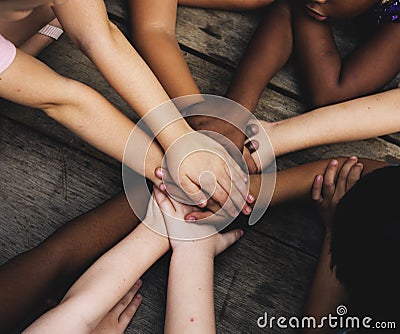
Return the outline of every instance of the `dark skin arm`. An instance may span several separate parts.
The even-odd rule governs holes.
[[[276,175],[276,183],[270,205],[275,205],[295,201],[311,200],[310,194],[312,187],[316,177],[319,175],[323,175],[328,165],[332,159],[323,159],[286,169],[287,170],[278,171]],[[359,158],[358,162],[364,166],[362,176],[375,170],[389,165],[387,162],[363,158]],[[250,175],[250,191],[257,199],[260,193],[261,175],[259,174]],[[213,213],[209,211],[203,212],[193,212],[188,214],[185,218],[189,220],[189,218],[202,219],[210,216]],[[338,169],[341,169],[344,164],[349,158],[344,157],[334,159],[338,161]],[[218,206],[212,206],[213,212],[218,211]]]
[[[383,86],[400,71],[400,60],[398,56],[400,51],[400,25],[393,23],[382,24],[374,34],[363,44],[342,60],[334,40],[330,23],[316,21],[307,14],[301,4],[296,1],[293,5],[293,26],[296,56],[299,63],[305,79],[311,102],[315,106],[321,106],[361,96],[375,91]]]
[[[291,55],[292,49],[292,39],[291,16],[290,4],[288,0],[279,0],[269,7],[263,20],[258,27],[248,47],[231,84],[225,96],[241,104],[253,113],[259,99],[267,84],[272,78],[285,64]]]

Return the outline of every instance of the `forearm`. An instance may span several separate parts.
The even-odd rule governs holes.
[[[168,94],[170,98],[174,98],[187,95],[200,94],[200,91],[193,77],[180,49],[173,29],[173,33],[166,32],[163,28],[154,28],[150,27],[144,31],[138,30],[134,36],[134,42],[140,53],[157,77]]]
[[[127,237],[99,259],[79,279],[70,289],[60,304],[40,318],[26,330],[26,333],[41,333],[45,332],[70,333],[90,333],[105,315],[123,296],[149,267],[169,249],[169,240],[153,232],[142,223]]]
[[[51,117],[98,149],[119,161],[123,160],[125,146],[135,125],[132,121],[122,114],[101,95],[89,87],[75,81],[62,77],[34,58],[18,51],[15,60],[8,70],[2,74],[0,85],[0,95],[5,98],[17,103],[43,110]],[[150,147],[145,165],[144,160],[131,159],[128,166],[137,172],[147,177],[158,185],[158,181],[154,175],[154,169],[160,166],[163,154],[160,148],[140,129],[136,129],[137,139],[134,148],[138,152],[131,152],[131,156],[135,154],[144,155],[142,147]],[[32,80],[28,81],[24,80],[27,70],[31,75]]]
[[[323,175],[329,162],[334,158],[330,159],[326,159],[308,163],[277,172],[275,186],[270,205],[277,205],[284,202],[298,200],[311,200],[310,194],[313,183],[317,175]],[[364,165],[363,174],[364,175],[371,172],[376,169],[384,167],[390,164],[385,162],[362,158],[359,158],[359,162]],[[250,192],[257,197],[264,195],[260,193],[260,189],[261,177],[266,177],[261,175],[250,175]],[[335,158],[339,163],[339,170],[347,158],[341,157],[339,158]]]
[[[137,173],[146,177],[153,182],[158,185],[159,181],[154,174],[155,169],[161,165],[163,154],[161,148],[143,131],[135,126],[133,122],[114,107],[98,93],[83,85],[74,83],[68,93],[67,99],[64,104],[55,105],[43,108],[47,115],[54,119],[69,129],[87,142],[106,154],[125,164]],[[128,145],[126,151],[125,148],[128,140],[136,142]],[[134,138],[131,138],[133,128],[135,132]]]
[[[242,60],[226,95],[233,100],[241,104],[252,112],[255,110],[259,99],[267,84],[271,79],[284,65],[287,61],[292,51],[291,9],[287,0],[280,0],[273,4],[269,9],[264,19],[260,24],[253,37]]]
[[[280,156],[284,154],[304,149],[321,145],[360,140],[390,134],[400,131],[400,119],[398,116],[398,111],[400,107],[400,89],[394,89],[386,92],[352,100],[338,104],[322,108],[271,124],[269,135],[276,156]]]
[[[270,5],[275,0],[248,0],[244,1],[240,0],[179,0],[179,5],[198,7],[207,8],[219,9],[228,10],[251,10],[259,8],[263,6]]]
[[[88,0],[83,3],[77,0],[72,0],[53,7],[62,25],[71,38],[94,63],[113,88],[131,105],[141,118],[154,108],[170,99],[155,76],[147,65],[134,49],[119,29],[109,21],[104,3],[97,0]],[[169,103],[169,108],[163,110],[166,114],[157,112],[157,117],[146,117],[146,123],[155,135],[172,120],[181,118],[180,112]],[[175,139],[182,133],[189,131],[186,122],[182,119],[168,134],[173,137],[174,132],[178,127],[178,133]],[[169,146],[164,135],[169,131],[165,130],[163,134],[157,137],[164,149]]]
[[[328,232],[325,236],[319,260],[305,308],[305,315],[314,317],[317,321],[317,324],[321,324],[321,319],[328,316],[330,314],[336,314],[336,308],[346,300],[346,295],[345,290],[336,277],[335,270],[331,268],[330,243],[330,233]],[[327,328],[327,322],[325,322],[323,328],[317,329],[308,329],[303,332],[309,334],[316,333],[336,333],[336,330]]]
[[[168,284],[167,306],[165,326],[165,333],[216,333],[214,312],[213,289],[214,256],[207,256],[204,249],[192,250],[188,251],[180,252],[174,251],[171,259]]]
[[[297,63],[301,65],[301,71],[307,85],[307,89],[314,105],[321,105],[324,100],[324,94],[332,94],[332,89],[339,85],[341,72],[341,57],[335,43],[331,26],[325,22],[319,22],[313,19],[305,12],[304,5],[296,2],[292,5],[293,11],[293,30],[296,50]]]

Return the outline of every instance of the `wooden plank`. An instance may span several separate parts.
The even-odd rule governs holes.
[[[236,68],[242,56],[242,55],[263,15],[265,9],[261,9],[249,12],[233,12],[217,10],[212,10],[179,6],[176,32],[178,41],[187,48],[191,48],[201,53],[206,57],[212,59],[216,62],[222,62],[226,66]],[[358,27],[358,22],[351,24],[337,24],[334,26],[335,38],[338,48],[343,56],[349,54],[363,37],[361,31],[365,32]],[[291,61],[272,79],[271,83],[276,86],[300,97],[301,91],[298,81],[296,77],[293,62]],[[126,2],[122,0],[107,0],[106,2],[109,13],[124,20],[129,20]],[[385,89],[394,88],[400,81],[400,74],[383,88]]]
[[[133,120],[137,120],[138,116],[108,84],[94,66],[67,37],[63,36],[60,40],[53,44],[41,53],[40,59],[62,75],[87,84],[98,91],[127,116]],[[21,106],[2,100],[0,104],[0,114],[29,126],[46,135],[71,147],[77,148],[95,157],[113,165],[117,165],[115,161],[90,146],[66,129],[39,111]],[[231,72],[209,63],[186,52],[185,57],[199,85],[203,92],[211,94],[223,95],[232,76]],[[275,120],[294,115],[293,111],[298,112],[303,111],[303,106],[296,101],[288,98],[270,89],[266,89],[260,102],[258,116],[262,116],[264,112],[268,110],[269,120]]]
[[[79,151],[75,151],[53,142],[37,134],[28,128],[18,125],[0,118],[0,168],[1,172],[0,181],[0,236],[1,250],[0,263],[22,251],[31,248],[65,222],[100,204],[121,190],[120,169],[112,169],[96,160],[83,155]],[[43,224],[47,224],[47,228],[43,228]]]
[[[1,145],[0,156],[1,177],[0,182],[0,236],[1,244],[0,263],[17,254],[34,246],[46,237],[65,222],[99,204],[120,190],[120,181],[119,172],[111,169],[106,165],[70,148],[65,147],[40,135],[35,132],[12,121],[2,120],[0,124],[1,128],[0,141]],[[240,328],[257,330],[254,317],[268,309],[285,314],[289,312],[299,312],[312,271],[315,259],[264,235],[259,234],[255,229],[245,226],[247,233],[240,243],[216,260],[216,309],[218,317],[218,326],[225,332],[232,330],[240,323]],[[128,332],[162,333],[165,303],[165,292],[168,256],[165,256],[143,278],[145,282],[143,289],[144,303]],[[295,266],[285,266],[288,257],[294,260]],[[290,280],[292,284],[284,284],[285,280]],[[268,295],[262,290],[268,287]],[[249,273],[252,279],[247,283]],[[245,295],[242,286],[246,286]]]

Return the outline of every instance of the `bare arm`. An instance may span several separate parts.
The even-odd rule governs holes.
[[[135,124],[120,112],[98,93],[87,86],[59,75],[38,60],[17,50],[16,58],[10,67],[1,75],[0,88],[0,96],[17,103],[44,110],[48,115],[98,149],[116,159],[122,161],[125,145]],[[163,154],[159,146],[153,142],[149,136],[140,130],[138,138],[141,144],[150,148],[146,162],[132,160],[131,168],[140,174],[159,184],[159,180],[155,178],[154,173],[155,168],[160,166]],[[30,80],[26,81],[26,73],[30,73]],[[146,171],[142,167],[146,165]]]
[[[304,200],[309,200],[312,186],[316,176],[324,173],[328,164],[333,159],[324,159],[284,170],[277,173],[276,185],[271,204],[273,205],[288,201],[306,199]],[[358,161],[364,165],[363,174],[364,175],[376,169],[389,165],[388,163],[380,161],[363,158],[359,158]],[[341,158],[337,158],[339,168],[341,168],[347,159],[343,157]]]
[[[142,223],[130,234],[126,238],[105,254],[88,269],[71,288],[58,306],[45,314],[30,326],[24,333],[91,333],[100,321],[106,314],[128,291],[132,286],[151,265],[169,249],[168,239],[155,233]]]
[[[233,100],[241,104],[252,112],[255,110],[259,99],[266,85],[271,79],[284,65],[287,61],[292,51],[291,9],[288,0],[278,0],[269,8],[265,17],[257,29],[248,47],[231,84],[226,95]]]
[[[132,37],[135,45],[152,70],[165,88],[168,94],[172,98],[193,94],[199,94],[200,90],[194,80],[177,42],[175,33],[177,9],[177,0],[130,0],[130,8],[132,27]]]
[[[373,92],[380,88],[398,73],[400,69],[400,60],[398,56],[400,49],[400,25],[391,23],[385,23],[365,43],[344,59],[341,58],[333,37],[331,26],[325,22],[318,22],[307,15],[302,5],[294,5],[294,35],[298,60],[301,65],[312,103],[317,106],[324,105],[346,100]]]
[[[298,116],[273,123],[269,123],[266,128],[276,155],[277,156],[307,148],[320,145],[360,140],[390,134],[400,131],[400,118],[398,113],[400,106],[400,89],[397,88],[392,90],[317,109],[312,111]]]
[[[251,10],[259,8],[263,6],[270,5],[275,0],[179,0],[179,5],[207,8],[219,9],[228,10]]]

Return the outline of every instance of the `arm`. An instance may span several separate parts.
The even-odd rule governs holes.
[[[216,234],[215,228],[209,225],[186,224],[183,220],[184,216],[193,209],[170,198],[155,188],[155,198],[163,215],[173,251],[170,266],[168,285],[167,304],[165,327],[165,333],[216,333],[213,295],[214,257],[223,251],[239,239],[244,233],[238,229],[222,234]],[[183,229],[188,233],[184,240],[176,240],[175,236]],[[201,236],[201,239],[191,239],[194,235]]]
[[[168,101],[169,97],[155,76],[147,65],[116,26],[109,21],[104,1],[92,0],[82,2],[78,0],[70,0],[59,5],[54,5],[54,10],[58,19],[70,37],[79,47],[94,63],[109,83],[134,110],[141,118],[154,108]],[[168,103],[163,113],[146,117],[146,123],[157,138],[165,151],[177,138],[192,131],[173,104]]]
[[[254,36],[251,41],[242,60],[226,95],[233,100],[241,104],[253,113],[257,105],[259,98],[267,84],[271,79],[286,63],[292,51],[291,9],[288,0],[278,0],[268,8],[267,13],[257,29]]]
[[[169,98],[158,81],[147,65],[139,56],[118,28],[109,21],[104,3],[98,0],[90,0],[83,2],[76,0],[71,0],[62,4],[54,6],[57,17],[66,31],[95,64],[111,85],[136,111],[141,117],[145,116],[145,122],[149,127],[168,156],[168,166],[175,170],[171,174],[176,182],[188,193],[195,194],[204,189],[200,184],[200,176],[206,171],[212,172],[220,182],[216,186],[216,190],[212,197],[222,204],[227,202],[231,213],[236,209],[242,210],[242,201],[247,197],[245,177],[239,166],[229,155],[223,147],[205,135],[196,132],[188,125],[172,102],[168,102]],[[185,151],[195,152],[187,157],[182,156],[182,145],[177,149],[175,145],[178,139],[185,138]],[[196,203],[206,202],[205,195],[201,193],[195,199]],[[238,190],[235,196],[229,197],[231,183]],[[185,160],[178,170],[170,164]],[[162,103],[166,102],[153,112],[148,112]],[[215,160],[215,154],[219,154],[223,158]],[[226,171],[230,167],[231,174]]]
[[[122,298],[145,271],[160,257],[169,249],[168,239],[153,232],[142,223],[122,241],[96,261],[78,280],[71,288],[58,306],[48,312],[31,325],[24,333],[91,333],[108,311]]]
[[[171,98],[194,94],[201,94],[180,49],[175,35],[177,8],[177,0],[130,0],[130,9],[133,41],[140,53],[149,65]]]
[[[294,14],[294,36],[298,60],[302,68],[312,102],[316,106],[324,105],[364,95],[379,89],[398,73],[400,69],[400,61],[398,55],[400,51],[400,24],[386,23],[379,27],[378,31],[369,38],[366,43],[362,45],[343,60],[340,55],[335,43],[331,27],[328,23],[316,21],[307,15],[302,5],[298,3],[295,7]]]
[[[0,88],[0,96],[17,103],[43,110],[49,116],[59,122],[98,149],[116,159],[122,161],[125,145],[135,124],[121,113],[104,98],[94,90],[83,84],[64,78],[36,59],[17,50],[16,58],[10,67],[1,75]],[[138,138],[142,145],[150,147],[146,162],[132,160],[131,168],[159,185],[159,180],[155,178],[154,173],[155,168],[161,165],[163,153],[157,144],[151,142],[151,138],[140,129]],[[29,80],[26,80],[26,73],[30,73]],[[137,145],[135,149],[141,149]],[[146,165],[146,170],[142,167]]]
[[[335,159],[331,161],[323,175],[319,175],[315,180],[312,191],[312,199],[319,205],[321,216],[326,226],[323,244],[319,260],[305,309],[306,316],[312,316],[317,319],[318,324],[325,325],[318,329],[307,329],[304,333],[335,333],[335,330],[327,328],[327,322],[322,323],[322,318],[328,316],[328,314],[336,314],[336,308],[345,301],[347,297],[344,289],[336,277],[335,269],[331,269],[331,256],[330,251],[332,220],[336,207],[340,200],[357,182],[360,178],[363,167],[353,156],[345,162],[341,169]]]
[[[273,123],[261,122],[270,139],[275,155],[279,156],[304,149],[321,145],[353,141],[376,137],[393,133],[400,131],[400,119],[397,114],[400,107],[400,89],[393,89],[388,91],[313,110],[309,112]],[[256,126],[254,132],[252,125],[248,126],[250,139],[260,142],[257,138],[258,133],[262,134]],[[262,163],[267,166],[271,157],[263,153],[263,144],[258,149]]]
[[[271,200],[270,205],[278,205],[286,202],[300,200],[310,200],[310,192],[316,176],[323,174],[331,159],[324,159],[308,163],[277,172],[275,186]],[[362,176],[376,169],[390,165],[385,162],[363,158],[359,158],[358,161],[364,165]],[[262,175],[258,174],[250,175],[250,193],[254,195],[257,199],[259,196],[261,180]],[[206,218],[213,214],[208,211],[204,212],[191,212],[184,218],[190,221],[190,217],[196,220]],[[338,162],[338,168],[341,168],[348,158],[341,157],[336,159]],[[218,208],[213,208],[213,212],[217,212]]]
[[[248,0],[244,1],[240,0],[179,0],[179,5],[207,8],[229,10],[253,10],[265,6],[270,5],[275,0]]]

